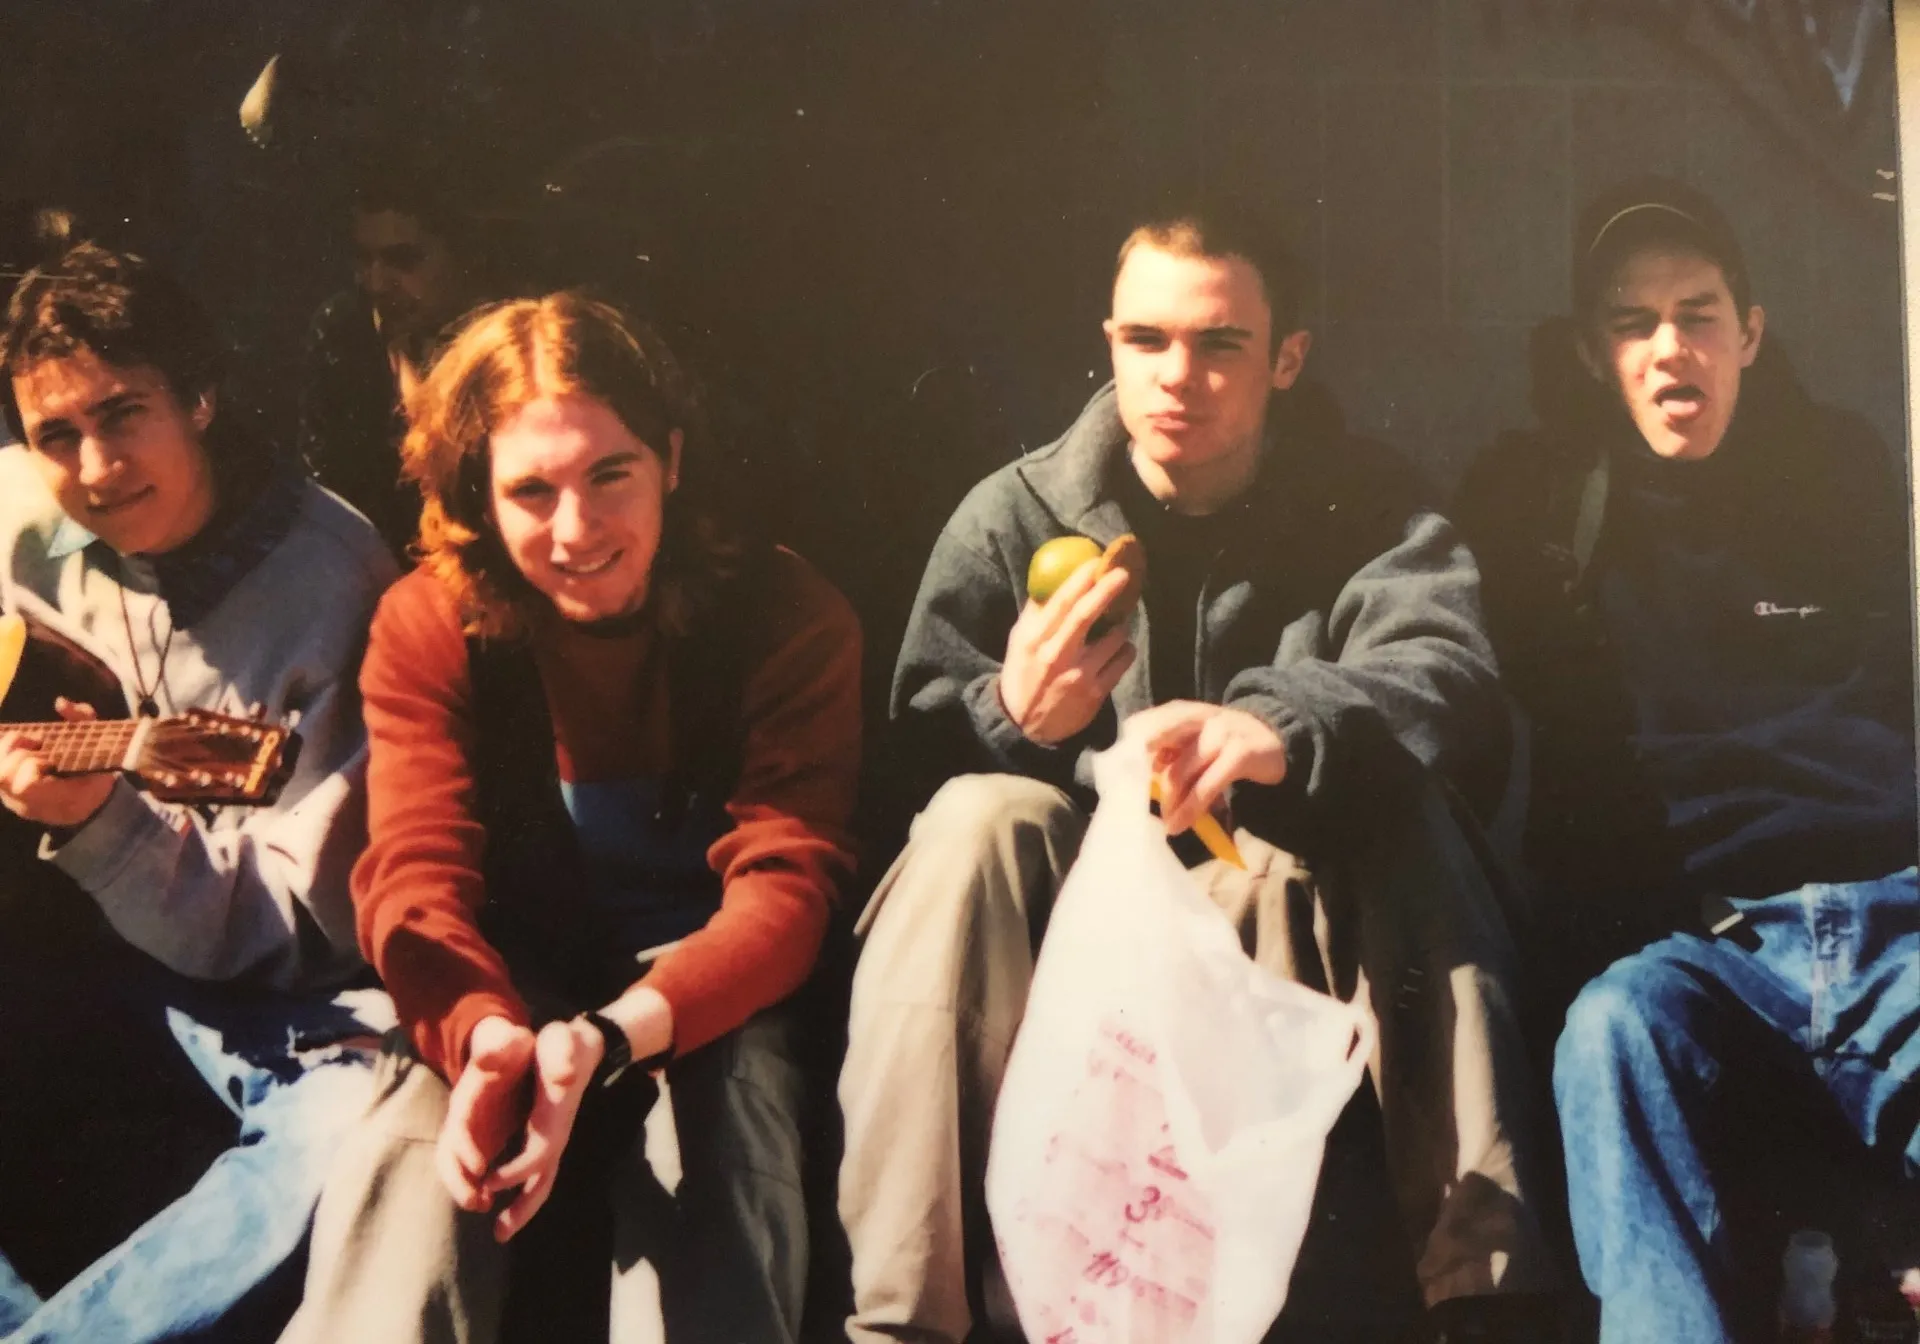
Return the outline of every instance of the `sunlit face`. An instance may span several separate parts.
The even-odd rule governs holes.
[[[65,513],[120,554],[163,554],[191,540],[211,518],[216,503],[216,482],[203,438],[215,410],[211,391],[188,408],[182,405],[162,373],[151,366],[119,367],[83,350],[68,356],[39,361],[12,380],[26,440],[44,480]]]
[[[457,314],[464,293],[465,277],[449,245],[413,215],[391,210],[354,211],[355,280],[372,304],[382,332],[398,338],[435,331]]]
[[[1279,351],[1274,350],[1271,314],[1257,270],[1243,259],[1182,256],[1142,243],[1130,250],[1115,281],[1112,316],[1104,325],[1111,351],[1119,413],[1137,451],[1164,470],[1175,483],[1200,471],[1227,471],[1252,462],[1258,455],[1270,391],[1293,384],[1306,354],[1306,332],[1288,334]]]
[[[590,396],[572,395],[534,400],[491,433],[492,513],[508,554],[522,575],[569,621],[590,622],[634,614],[644,606],[662,533],[664,501],[676,484],[682,434],[671,430],[665,458],[639,439],[604,402]]]
[[[1742,373],[1758,355],[1765,315],[1755,304],[1742,319],[1721,268],[1712,260],[1685,248],[1653,247],[1634,252],[1617,269],[1601,295],[1585,357],[1596,375],[1616,387],[1635,425],[1654,454],[1673,460],[1699,460],[1710,456],[1722,443],[1737,407]]]

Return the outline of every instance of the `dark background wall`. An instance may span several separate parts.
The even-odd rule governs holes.
[[[578,0],[536,6],[408,0],[330,6],[242,0],[12,0],[0,22],[0,193],[66,198],[184,268],[228,316],[252,393],[272,426],[285,424],[304,317],[346,274],[343,186],[366,143],[399,126],[524,235],[544,234],[555,275],[635,271],[690,325],[714,381],[756,410],[747,428],[779,489],[784,528],[885,614],[903,601],[932,532],[971,480],[1057,431],[1106,371],[1099,333],[1112,251],[1136,210],[1185,186],[1229,187],[1271,205],[1313,267],[1314,370],[1359,426],[1397,445],[1444,489],[1497,430],[1527,419],[1529,330],[1567,302],[1570,221],[1582,198],[1620,174],[1656,169],[1689,177],[1719,197],[1745,233],[1759,297],[1817,393],[1860,409],[1897,445],[1904,423],[1895,209],[1890,22],[1874,4],[1619,0],[1028,0],[725,0],[651,7]],[[1865,34],[1846,107],[1825,106],[1766,21],[1820,13],[1826,54]],[[305,72],[266,151],[245,142],[235,109],[258,68],[276,50]]]

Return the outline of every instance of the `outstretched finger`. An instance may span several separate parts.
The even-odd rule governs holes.
[[[1101,572],[1097,557],[1086,561],[1074,569],[1040,608],[1046,618],[1038,634],[1042,639],[1052,636],[1071,616],[1077,603],[1093,588]]]
[[[1178,834],[1190,828],[1196,809],[1192,806],[1193,790],[1208,763],[1206,759],[1190,747],[1173,755],[1160,771],[1161,816],[1169,834]]]
[[[54,707],[62,719],[69,722],[87,722],[97,720],[98,714],[92,705],[82,702],[71,701],[64,697],[56,697]]]
[[[1082,664],[1092,670],[1097,671],[1105,667],[1124,648],[1129,647],[1129,633],[1124,629],[1117,626],[1106,631],[1085,645],[1081,660]]]
[[[1150,756],[1163,759],[1188,749],[1203,727],[1214,707],[1190,701],[1172,701],[1139,712],[1129,717],[1124,728],[1128,735],[1140,741]]]
[[[1190,827],[1204,814],[1212,812],[1230,785],[1242,776],[1242,753],[1229,749],[1214,757],[1195,781],[1187,797],[1184,815],[1185,827]]]
[[[1132,581],[1132,576],[1127,570],[1116,567],[1100,575],[1085,593],[1074,602],[1070,620],[1084,631],[1089,630],[1105,615]]]
[[[1051,629],[1043,642],[1042,657],[1056,664],[1073,660],[1085,648],[1088,634],[1124,589],[1129,577],[1124,571],[1114,570],[1102,577],[1071,603],[1063,619]],[[1066,590],[1065,585],[1049,604],[1050,608],[1062,599]]]
[[[1131,643],[1123,640],[1119,647],[1101,663],[1094,677],[1093,688],[1097,698],[1103,701],[1110,695],[1137,657],[1137,650]]]

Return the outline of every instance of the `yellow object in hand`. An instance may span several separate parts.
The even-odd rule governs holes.
[[[1214,857],[1244,871],[1247,867],[1233,840],[1210,812],[1202,811],[1191,826],[1192,831]],[[1154,803],[1164,802],[1160,779],[1156,776],[1150,783],[1150,797]]]

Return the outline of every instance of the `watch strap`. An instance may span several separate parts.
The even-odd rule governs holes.
[[[631,1044],[624,1030],[602,1013],[592,1010],[580,1012],[579,1018],[599,1032],[603,1040],[603,1053],[592,1080],[594,1085],[600,1087],[610,1086],[632,1066]]]
[[[667,1046],[655,1053],[633,1062],[633,1068],[644,1073],[651,1074],[669,1066],[675,1057],[675,1049],[670,1041]]]

